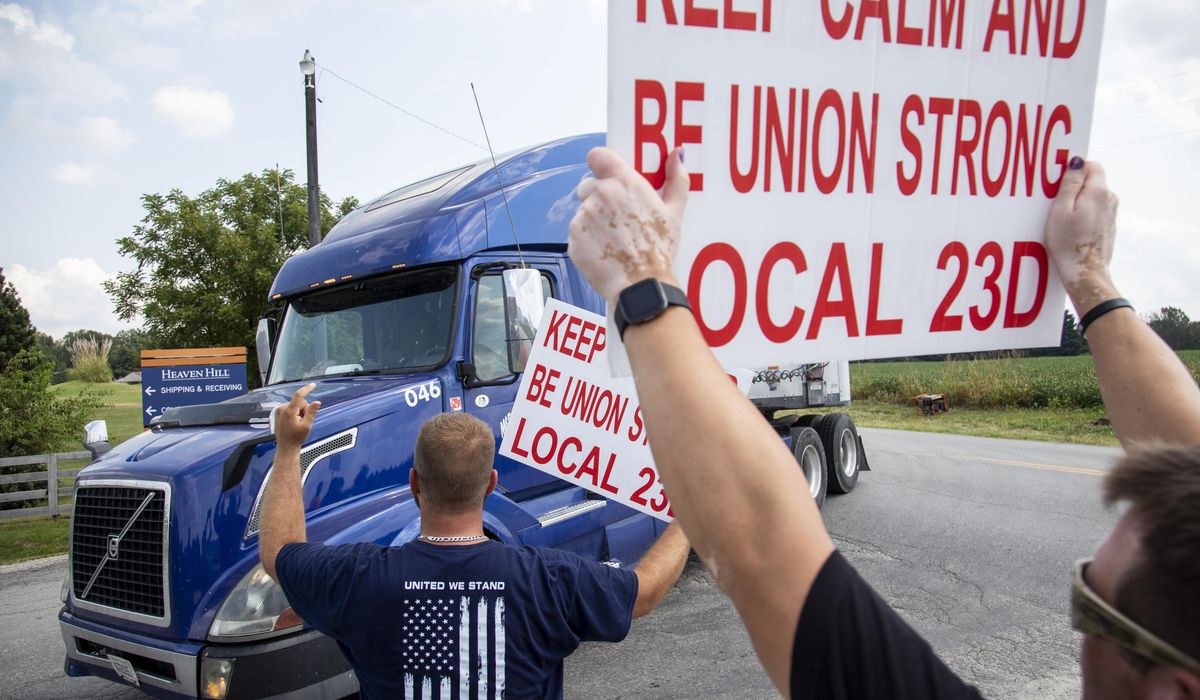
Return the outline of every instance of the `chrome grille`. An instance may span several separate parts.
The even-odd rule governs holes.
[[[312,444],[302,449],[300,456],[301,484],[305,482],[313,465],[318,461],[335,453],[353,448],[356,443],[357,427],[355,427]],[[269,471],[258,493],[245,531],[244,538],[248,538],[258,533],[259,529],[263,494],[270,477]]]
[[[167,487],[161,484],[106,482],[102,485],[82,483],[77,487],[72,526],[71,588],[76,604],[85,607],[97,606],[155,619],[160,624],[166,624],[167,604],[165,592],[166,554],[169,501]]]

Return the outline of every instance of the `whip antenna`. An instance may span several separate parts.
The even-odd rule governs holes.
[[[494,153],[487,130],[484,118],[473,82],[470,85],[485,136],[485,140],[493,165],[493,169],[499,185],[508,219],[512,230],[517,251],[521,266],[525,268],[525,263],[520,245],[516,227],[511,212],[504,184],[502,181]]]

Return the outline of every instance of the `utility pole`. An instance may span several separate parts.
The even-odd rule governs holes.
[[[316,112],[315,60],[306,48],[302,61],[299,64],[304,78],[306,113],[307,172],[308,237],[310,248],[318,244],[321,238],[321,218],[319,201],[317,150]]]

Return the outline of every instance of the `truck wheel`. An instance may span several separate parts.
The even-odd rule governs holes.
[[[860,464],[857,434],[856,428],[850,416],[844,413],[832,413],[825,416],[817,428],[824,448],[828,468],[829,480],[828,490],[834,493],[848,493],[854,489],[858,481]]]
[[[806,414],[798,418],[795,424],[795,427],[810,427],[818,431],[821,420],[825,417],[823,414]]]
[[[818,508],[822,506],[826,496],[828,482],[825,454],[819,435],[810,427],[792,429],[791,434],[791,442],[794,456],[800,467],[808,484],[810,492]]]

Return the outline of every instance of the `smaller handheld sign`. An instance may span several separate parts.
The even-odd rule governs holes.
[[[245,394],[248,390],[246,368],[246,351],[244,347],[167,350],[145,350],[141,352],[142,382],[142,409],[143,427],[148,426],[151,420],[170,408],[216,403]]]
[[[648,446],[646,428],[632,379],[611,377],[606,354],[609,336],[603,316],[554,300],[548,300],[502,441],[500,454],[664,521],[674,518]]]

